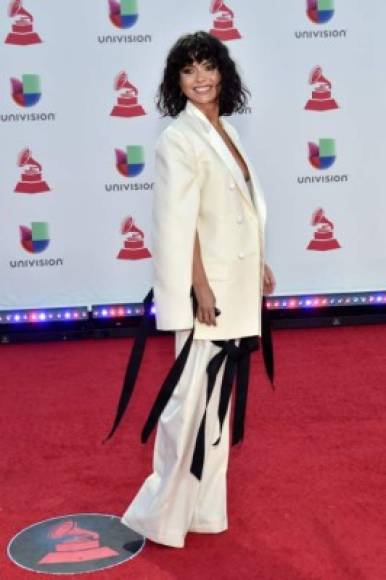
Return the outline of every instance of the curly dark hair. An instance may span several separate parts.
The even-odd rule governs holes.
[[[243,84],[239,74],[226,46],[215,37],[203,31],[199,31],[192,34],[187,34],[180,37],[171,49],[168,55],[162,81],[157,94],[157,106],[163,116],[175,117],[185,108],[187,99],[180,89],[180,72],[186,65],[190,65],[195,61],[199,63],[207,60],[217,68],[221,76],[221,88],[219,102],[220,115],[230,115],[241,110],[247,102],[249,91]]]

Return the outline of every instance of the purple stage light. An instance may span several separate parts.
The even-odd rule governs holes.
[[[361,306],[366,304],[373,305],[382,305],[386,303],[386,293],[383,293],[375,295],[371,292],[364,292],[360,294],[353,293],[326,295],[306,296],[281,296],[267,299],[266,305],[268,309],[278,310],[312,308],[319,308],[337,306]]]

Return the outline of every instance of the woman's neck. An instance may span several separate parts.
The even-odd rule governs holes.
[[[219,116],[219,104],[215,103],[199,104],[193,103],[206,117],[213,126],[217,128],[221,126]]]

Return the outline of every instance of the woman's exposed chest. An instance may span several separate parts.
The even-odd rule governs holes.
[[[248,167],[244,159],[228,134],[221,126],[220,128],[216,129],[220,137],[238,165],[246,181],[250,180],[250,175]]]

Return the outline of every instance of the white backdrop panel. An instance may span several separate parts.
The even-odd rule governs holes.
[[[115,28],[108,18],[108,0],[50,0],[24,0],[23,7],[34,16],[33,26],[44,42],[24,47],[3,43],[17,17],[9,18],[4,4],[0,12],[0,145],[0,227],[0,309],[139,302],[151,285],[151,259],[116,259],[129,234],[121,234],[121,221],[132,215],[136,227],[143,232],[143,245],[151,251],[150,221],[155,141],[168,120],[160,119],[155,107],[155,95],[168,49],[181,33],[211,29],[214,17],[209,11],[209,0],[198,0],[188,4],[175,0],[138,0],[138,20],[130,29]],[[386,72],[384,67],[386,4],[381,0],[367,4],[360,0],[334,0],[334,15],[326,24],[314,24],[307,18],[304,0],[286,2],[279,0],[228,0],[227,5],[234,11],[234,24],[243,38],[227,42],[252,96],[247,110],[233,118],[260,177],[268,204],[267,256],[278,278],[277,294],[308,294],[385,289],[386,244],[384,178],[386,139],[384,104],[386,100]],[[16,167],[19,152],[27,146],[42,167],[42,180],[46,181],[51,191],[32,194],[13,192],[25,168]],[[147,115],[122,118],[109,115],[120,92],[113,89],[114,77],[122,70],[138,91],[138,99]],[[303,109],[314,87],[308,84],[309,73],[317,65],[321,66],[340,109],[317,112]],[[16,104],[11,95],[10,78],[21,79],[23,74],[39,75],[43,94],[37,104],[29,108]],[[305,249],[319,228],[309,223],[315,209],[322,207],[341,248],[324,251],[312,251]],[[136,177],[124,177],[116,168],[115,149],[125,150],[130,144],[143,147],[145,166]],[[19,225],[30,227],[32,222],[47,222],[50,240],[46,249],[39,253],[28,252],[20,243]],[[316,170],[308,160],[308,142],[318,143],[321,138],[335,139],[336,159],[330,169]],[[21,120],[27,114],[40,115],[41,120]],[[307,38],[323,31],[331,31],[332,36]],[[332,176],[331,182],[315,182],[315,177]],[[51,112],[55,120],[43,120]],[[55,265],[39,265],[39,259]],[[304,39],[296,36],[305,31]]]

